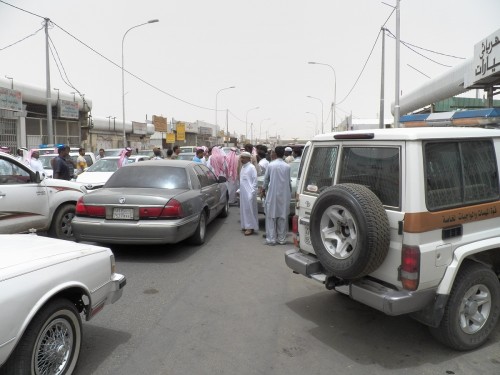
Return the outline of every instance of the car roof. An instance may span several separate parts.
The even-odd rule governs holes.
[[[411,128],[396,128],[376,129],[356,130],[330,133],[317,135],[312,139],[315,141],[325,141],[340,140],[334,137],[346,137],[345,140],[363,140],[368,142],[376,140],[418,140],[439,139],[462,138],[483,138],[500,137],[500,131],[496,129],[491,129],[466,127],[413,127]],[[362,135],[373,135],[373,137],[362,139]]]
[[[155,166],[164,166],[181,167],[185,168],[191,165],[195,165],[200,164],[193,161],[185,160],[183,160],[159,159],[161,160],[147,160],[140,163],[134,163],[126,166],[129,167],[137,167],[146,165]]]

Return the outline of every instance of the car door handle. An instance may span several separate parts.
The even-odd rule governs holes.
[[[0,197],[5,196],[7,195],[5,193],[1,193],[0,191]]]

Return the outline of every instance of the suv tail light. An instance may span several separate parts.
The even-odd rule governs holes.
[[[420,250],[418,246],[411,246],[403,245],[402,252],[402,259],[400,273],[403,288],[410,291],[413,291],[417,289],[419,284],[420,258]]]
[[[165,206],[162,211],[160,215],[161,218],[166,218],[171,219],[180,218],[184,216],[182,206],[180,202],[174,199],[170,199],[170,200]]]
[[[104,206],[90,205],[85,205],[83,201],[83,197],[80,197],[77,202],[76,206],[75,211],[76,216],[99,217],[100,217],[104,218],[106,215],[106,211]]]
[[[299,233],[298,232],[298,215],[294,215],[292,218],[292,232],[295,234]]]

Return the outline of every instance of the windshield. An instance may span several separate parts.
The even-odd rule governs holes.
[[[44,169],[52,169],[52,167],[50,163],[51,161],[55,156],[56,155],[40,155],[39,159],[42,163]]]
[[[119,159],[100,159],[87,169],[87,172],[115,172],[118,168],[118,163]]]
[[[135,167],[130,167],[121,168],[117,171],[111,177],[106,183],[104,187],[107,188],[116,188],[120,187],[131,188],[149,188],[172,189],[188,189],[188,178],[186,170],[180,167],[173,167],[142,165]]]

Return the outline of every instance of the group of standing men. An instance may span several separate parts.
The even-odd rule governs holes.
[[[288,231],[288,219],[290,211],[291,189],[290,167],[284,159],[285,155],[285,147],[277,146],[274,150],[275,158],[265,166],[264,183],[261,195],[261,199],[265,199],[264,208],[265,206],[266,224],[265,244],[271,246],[278,244],[285,244]],[[242,229],[247,237],[259,229],[258,220],[257,197],[257,169],[252,161],[252,154],[246,151],[240,154],[240,158],[242,165],[240,173],[240,218]]]

